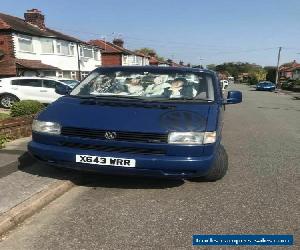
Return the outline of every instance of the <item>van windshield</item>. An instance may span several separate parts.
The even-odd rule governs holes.
[[[127,72],[123,71],[109,72],[97,72],[95,71],[79,84],[70,94],[71,96],[86,97],[95,97],[106,96],[107,98],[112,97],[133,98],[146,100],[149,99],[170,100],[177,100],[181,99],[186,100],[191,100],[214,101],[214,93],[213,80],[211,75],[203,73],[163,73],[137,72]]]

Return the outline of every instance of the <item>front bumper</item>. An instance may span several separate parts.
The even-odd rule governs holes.
[[[106,174],[129,175],[156,176],[163,176],[173,178],[187,178],[204,176],[212,165],[214,160],[214,155],[198,157],[169,156],[163,155],[164,156],[150,155],[142,155],[123,153],[113,153],[90,150],[84,150],[65,147],[61,146],[44,144],[33,141],[28,144],[28,151],[37,159],[48,164],[68,168],[87,171],[93,171]],[[132,168],[94,165],[84,163],[76,163],[75,160],[76,154],[82,154],[106,157],[127,158],[136,159],[136,167]]]

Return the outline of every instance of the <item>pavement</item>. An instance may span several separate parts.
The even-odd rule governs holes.
[[[71,177],[63,171],[59,171],[56,169],[50,168],[38,163],[31,157],[27,151],[27,145],[30,140],[31,142],[31,137],[19,139],[6,143],[5,148],[0,150],[0,235],[1,235],[14,227],[58,197],[73,187],[73,183],[70,179]]]
[[[286,93],[257,92],[245,85],[234,85],[230,87],[243,91],[244,103],[226,106],[225,122],[223,133],[223,143],[229,156],[229,172],[222,180],[213,183],[142,178],[105,176],[93,173],[67,172],[48,168],[38,163],[29,166],[0,179],[0,188],[6,189],[5,193],[14,193],[25,185],[22,179],[29,178],[36,191],[43,189],[41,182],[51,187],[52,182],[72,180],[75,186],[28,219],[2,238],[0,249],[8,250],[29,249],[187,249],[192,249],[192,234],[294,234],[295,245],[288,249],[300,249],[299,175],[300,149],[300,115],[299,100]],[[20,186],[10,191],[4,184],[20,182]],[[2,211],[7,210],[10,205],[2,205]],[[282,246],[275,249],[287,249]],[[1,202],[6,198],[0,197]],[[4,203],[9,204],[8,198]],[[32,188],[29,183],[27,188]],[[25,194],[20,200],[24,200]]]
[[[0,178],[8,175],[16,171],[20,168],[27,166],[33,163],[33,159],[31,158],[27,152],[27,145],[30,140],[31,142],[31,137],[25,137],[27,138],[22,138],[9,142],[6,143],[4,149],[0,149]]]
[[[300,98],[300,92],[296,92],[292,91],[279,89],[280,90],[276,90],[275,93],[283,94],[292,96],[294,99],[299,100]]]

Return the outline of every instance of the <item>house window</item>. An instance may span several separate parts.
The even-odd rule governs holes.
[[[65,78],[70,79],[71,77],[71,72],[69,71],[63,71],[63,78]]]
[[[94,59],[96,60],[100,60],[99,55],[100,54],[99,51],[100,50],[94,49]]]
[[[69,47],[67,42],[61,42],[61,54],[65,55],[69,55]]]
[[[136,65],[136,64],[135,60],[136,62],[135,56],[129,55],[127,56],[125,56],[123,57],[124,61],[123,60],[124,65]]]
[[[77,79],[76,74],[76,72],[72,71],[71,74],[71,79]]]
[[[128,63],[128,56],[123,56],[123,65],[127,65]]]
[[[33,49],[32,38],[27,36],[19,36],[18,38],[19,46],[19,50],[25,52],[33,52]]]
[[[58,42],[56,44],[56,49],[58,54],[62,53],[61,52],[61,44],[62,43]]]
[[[51,39],[42,39],[41,41],[42,53],[52,53],[50,54],[54,53],[54,51],[53,40]]]
[[[69,43],[69,53],[70,55],[74,55],[75,47],[75,45],[71,43],[70,45]]]
[[[56,44],[56,49],[58,54],[67,55],[74,55],[74,44],[69,43],[64,41],[57,41]]]
[[[148,58],[144,58],[144,65],[149,65],[149,59]]]
[[[89,72],[81,72],[81,78],[82,80],[88,76]]]
[[[129,56],[124,56],[123,59],[123,64],[126,65],[141,65],[143,64],[142,57],[136,56],[132,56],[133,55]]]
[[[63,78],[63,72],[61,71],[57,71],[57,77],[59,78]]]
[[[93,52],[92,48],[85,47],[81,47],[80,52],[81,57],[92,58],[93,58]]]
[[[56,72],[54,71],[44,71],[43,74],[45,77],[56,77]]]
[[[142,58],[138,56],[134,56],[134,65],[142,65]]]

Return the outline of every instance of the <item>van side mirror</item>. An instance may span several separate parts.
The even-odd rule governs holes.
[[[241,103],[242,101],[242,93],[239,91],[229,91],[227,97],[225,104],[234,104]]]
[[[71,91],[72,90],[69,86],[62,84],[56,84],[55,88],[55,92],[58,94],[63,95],[68,95]]]

